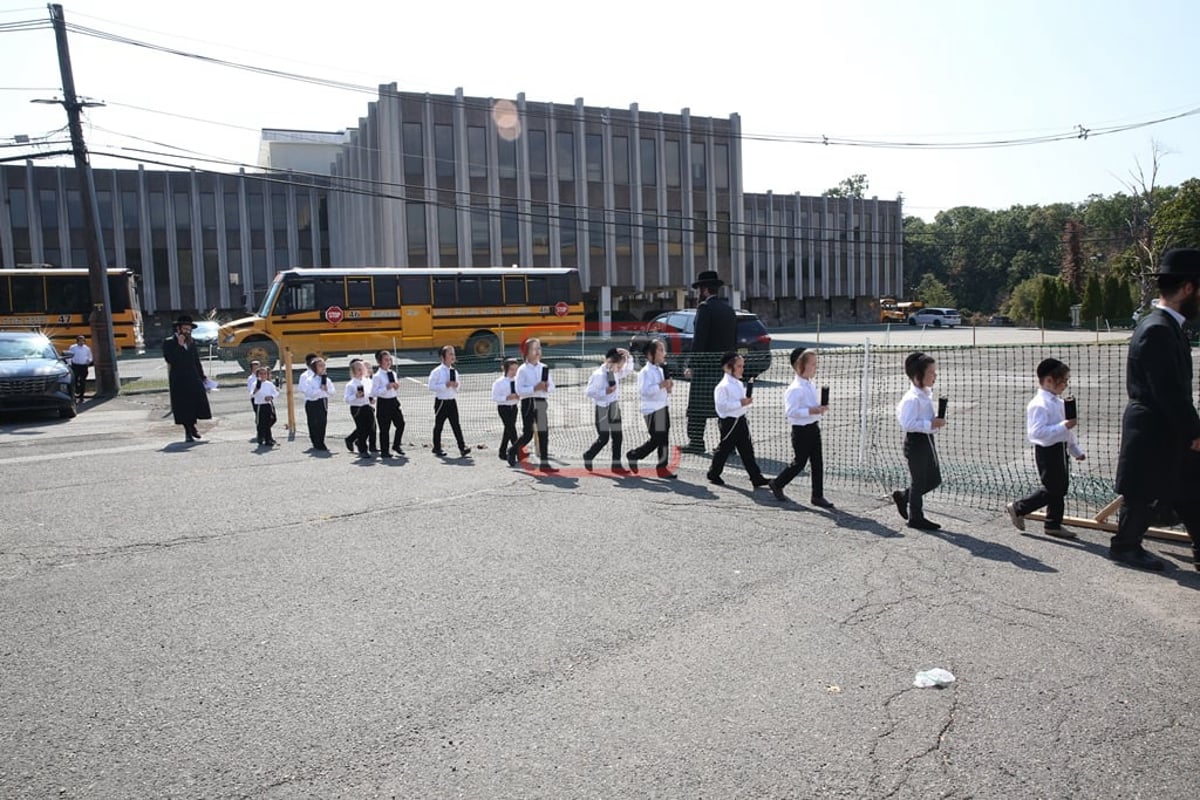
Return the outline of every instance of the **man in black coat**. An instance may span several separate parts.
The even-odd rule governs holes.
[[[171,407],[175,423],[183,427],[185,431],[185,441],[190,442],[202,438],[196,425],[198,419],[212,419],[205,386],[206,377],[203,371],[198,349],[191,335],[193,320],[184,314],[175,321],[173,334],[163,342],[163,355],[169,366],[168,376]]]
[[[687,415],[688,444],[683,448],[686,452],[705,453],[704,437],[707,420],[717,416],[714,403],[714,390],[724,374],[719,363],[723,354],[737,349],[736,334],[736,313],[725,299],[717,294],[724,284],[715,270],[700,272],[692,288],[698,290],[700,302],[697,308],[691,353],[685,375],[691,379]]]
[[[1122,419],[1122,431],[1115,488],[1123,497],[1118,530],[1111,540],[1109,556],[1116,562],[1159,572],[1165,564],[1144,549],[1141,542],[1159,504],[1175,506],[1184,495],[1178,482],[1189,450],[1200,451],[1200,418],[1193,403],[1191,347],[1181,325],[1200,311],[1200,249],[1174,249],[1163,254],[1157,278],[1160,298],[1155,309],[1140,321],[1131,339],[1127,362],[1126,385],[1129,401]]]

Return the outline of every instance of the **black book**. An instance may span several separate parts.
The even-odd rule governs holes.
[[[1064,399],[1064,408],[1066,420],[1074,420],[1078,418],[1077,400],[1073,397],[1069,397]]]
[[[607,373],[607,383],[610,387],[616,385],[616,379],[612,371],[610,369]]]
[[[820,392],[820,406],[826,406],[829,404],[830,390],[828,386],[822,386]]]
[[[664,381],[669,380],[671,376],[669,364],[663,362],[660,366],[663,376]]]
[[[387,373],[388,383],[395,382],[395,375],[393,371],[389,370]]]
[[[754,381],[747,381],[745,384],[745,394],[748,399],[752,396],[754,385]]]
[[[510,394],[516,394],[517,392],[516,387],[515,380],[510,380]]]
[[[549,366],[542,366],[541,381],[544,382],[548,382],[549,378]]]
[[[948,405],[948,398],[944,397],[938,398],[938,407],[937,418],[941,419],[945,419],[946,417]]]
[[[449,382],[456,382],[456,369],[450,367],[449,372]]]

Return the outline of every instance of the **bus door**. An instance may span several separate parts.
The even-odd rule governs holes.
[[[431,307],[430,278],[426,275],[399,277],[400,293],[400,324],[403,340],[402,346],[408,348],[432,347],[433,343],[433,325]]]

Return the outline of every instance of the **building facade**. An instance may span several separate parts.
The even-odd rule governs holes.
[[[101,232],[109,265],[129,268],[140,276],[144,309],[150,316],[167,317],[177,312],[235,314],[256,306],[278,271],[297,266],[406,266],[463,267],[513,264],[578,268],[589,308],[603,321],[618,311],[640,317],[655,310],[683,307],[697,273],[714,269],[726,280],[734,303],[752,309],[775,325],[825,319],[872,322],[878,297],[903,293],[902,210],[899,201],[742,193],[741,120],[641,111],[636,104],[625,109],[529,102],[520,94],[515,101],[402,92],[385,85],[356,128],[336,133],[264,130],[259,173],[221,173],[196,170],[95,170]],[[6,267],[27,264],[86,266],[81,198],[73,167],[40,167],[30,162],[0,166],[0,262]]]

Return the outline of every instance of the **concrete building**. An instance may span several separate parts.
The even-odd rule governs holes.
[[[601,321],[622,312],[639,318],[653,311],[684,307],[695,275],[713,268],[726,280],[733,303],[758,312],[772,325],[816,320],[875,321],[878,297],[903,293],[902,205],[896,201],[742,193],[741,119],[641,111],[635,103],[626,109],[515,100],[401,92],[385,85],[354,128],[338,132],[263,130],[259,158],[264,173],[151,170],[95,170],[107,261],[140,274],[146,313],[166,317],[180,311],[234,314],[257,305],[277,271],[298,266],[434,266],[447,268],[511,264],[578,267],[587,303]],[[0,262],[7,267],[25,263],[85,266],[81,199],[72,168],[0,165]]]

